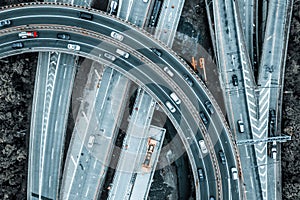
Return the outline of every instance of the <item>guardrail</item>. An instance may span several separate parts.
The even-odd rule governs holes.
[[[111,18],[116,21],[128,24],[130,26],[146,35],[150,38],[156,43],[163,47],[180,63],[186,68],[198,83],[203,91],[207,94],[210,99],[222,122],[230,139],[230,143],[234,150],[235,156],[238,161],[238,155],[239,155],[236,144],[235,140],[230,130],[225,118],[222,113],[221,109],[220,109],[212,95],[200,78],[197,75],[182,58],[178,55],[171,49],[163,43],[156,41],[154,37],[150,34],[142,29],[132,24],[121,19],[116,18],[116,17],[94,9],[88,8],[81,6],[75,6],[68,4],[59,3],[33,2],[35,3],[31,3],[12,5],[3,7],[0,9],[11,9],[29,6],[61,6],[66,7],[83,9],[88,11],[94,13]],[[82,33],[84,34],[88,34],[89,36],[94,35],[90,33],[92,32],[86,32],[86,30],[82,29]],[[216,158],[216,156],[213,156],[214,163],[215,167],[218,166]],[[195,117],[197,113],[197,117],[199,118],[198,113],[194,111],[194,115]],[[220,183],[221,179],[220,178],[217,180],[220,186]],[[201,129],[203,132],[203,124],[201,123],[202,124]],[[207,135],[207,140],[210,139]],[[26,28],[27,29],[29,27],[24,27],[24,29]],[[141,57],[145,59],[143,56],[139,56]],[[221,190],[219,187],[219,191]],[[74,27],[73,32],[75,29]]]

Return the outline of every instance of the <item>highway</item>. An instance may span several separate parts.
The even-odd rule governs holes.
[[[257,45],[253,43],[253,37],[255,37],[256,36],[252,34],[255,34],[254,30],[256,30],[255,27],[257,25],[254,20],[256,15],[256,0],[246,0],[248,1],[243,0],[239,0],[238,3],[239,10],[239,14],[241,21],[241,22],[246,48],[252,64],[253,66],[254,59],[253,55],[254,57],[253,45]]]
[[[150,0],[149,1],[148,3],[143,2],[142,0],[138,1],[134,0],[123,0],[118,2],[120,3],[119,6],[117,16],[124,20],[129,22],[139,27],[144,27],[147,17],[149,13],[148,12],[150,5]]]
[[[133,48],[138,49],[139,52],[144,53],[144,55],[148,57],[157,62],[162,62],[154,57],[153,59],[153,55],[152,52],[140,45],[139,41],[144,41],[143,45],[148,46],[155,46],[158,44],[153,44],[148,37],[142,37],[141,39],[141,35],[137,34],[134,33],[136,32],[130,32],[130,36],[126,36],[125,40],[124,38],[124,43],[130,43],[130,44]],[[64,23],[69,24],[74,24],[73,20],[78,21],[80,21],[75,24],[82,26],[85,28],[93,29],[97,27],[98,31],[106,33],[106,35],[109,35],[110,31],[104,31],[106,30],[102,27],[101,31],[99,31],[99,27],[97,26],[91,26],[87,23],[82,23],[80,19],[75,20],[75,19],[71,20],[67,18],[63,19],[65,20],[61,20],[61,22],[64,21]],[[180,60],[174,59],[175,57],[167,53],[167,51],[163,50],[163,55],[162,57],[164,62],[160,64],[162,64],[167,61],[168,65],[170,65],[175,67],[177,66],[181,66],[181,65],[179,61]],[[197,94],[200,97],[205,98],[205,100],[209,98],[207,95],[208,92],[206,88],[203,93],[203,86],[199,86],[198,84],[194,86],[195,93],[193,93],[193,95]],[[30,40],[25,40],[27,41],[23,43],[29,44],[33,46],[33,48],[37,48],[39,45],[34,42]],[[234,153],[232,152],[230,153],[226,153],[226,154],[228,158],[226,159],[230,161],[235,159]],[[125,34],[124,29],[126,30],[130,29],[123,25],[113,27],[116,29],[121,28],[123,28],[123,30],[118,30],[124,32]],[[183,72],[184,73],[191,73],[184,68],[178,68],[178,73],[182,74],[182,70]],[[56,8],[54,12],[54,14],[52,10],[52,13],[48,13],[48,15],[59,15],[59,11],[61,9]],[[219,115],[217,115],[218,117],[219,122],[216,124],[223,124],[225,120]],[[52,24],[58,23],[57,22],[57,20],[58,16],[52,18]],[[228,143],[224,145],[228,147],[226,148],[232,149],[231,142],[228,142]],[[91,52],[86,50],[92,50],[89,48],[85,48],[83,45],[82,51],[89,52]],[[64,48],[66,47],[59,43],[52,46],[60,46],[60,48]],[[175,77],[179,80],[175,80],[177,81],[182,80],[181,76]],[[51,21],[51,17],[48,16],[46,22],[47,20]],[[94,21],[96,21],[98,16],[94,16]],[[68,12],[62,12],[67,16]],[[104,21],[106,20],[101,20],[102,24],[102,26]],[[229,159],[231,154],[232,155],[233,155],[231,159]],[[32,11],[29,13],[38,13],[36,12],[32,12]],[[22,21],[26,21],[25,17]],[[188,90],[191,90],[188,86],[187,91]],[[202,92],[202,96],[198,94]],[[231,140],[227,138],[227,142]],[[222,147],[218,146],[215,148],[220,148]],[[18,14],[14,15],[17,19],[17,15]],[[68,9],[66,9],[66,11],[71,11]],[[184,83],[180,85],[183,85],[187,85]],[[32,18],[31,17],[30,21],[34,19]],[[94,22],[91,24],[95,25],[95,23]],[[22,12],[22,14],[27,14],[23,12]],[[80,39],[79,39],[75,41],[80,41]],[[198,102],[198,99],[194,100]],[[88,26],[90,27],[84,27],[84,26]],[[135,48],[135,47],[139,47],[140,48]],[[44,11],[48,11],[48,9]],[[96,57],[94,54],[94,58]],[[195,81],[197,80],[193,78]],[[226,136],[227,137],[228,137],[227,133]],[[197,105],[198,103],[194,104]],[[75,14],[72,15],[75,16]],[[227,128],[226,125],[225,128]],[[96,44],[98,43],[93,43]],[[38,50],[40,49],[35,49]]]
[[[213,167],[208,164],[207,162],[209,161],[209,157],[206,156],[205,158],[206,164],[205,164],[209,170],[207,173],[207,174],[211,174],[211,180],[209,184],[210,184],[210,191],[214,191],[214,187],[213,186],[215,183],[215,178],[212,177],[213,171]],[[194,149],[194,153],[196,153],[198,158],[199,151],[199,147],[196,142],[192,147]],[[187,112],[188,113],[190,112],[190,108],[182,109],[185,107],[181,107],[181,110],[183,110],[183,112]],[[158,78],[157,74],[152,74],[151,76],[150,72],[147,72],[148,75],[152,77]],[[88,52],[92,52],[91,49],[85,49],[82,45],[82,48],[83,50]],[[195,130],[195,128],[192,128],[186,127],[185,130]],[[48,40],[43,46],[51,44]],[[158,80],[160,81],[145,81],[148,82],[162,82],[162,80]],[[101,53],[93,51],[96,55],[99,55]],[[161,91],[157,91],[154,93],[158,94],[162,93]],[[142,64],[134,64],[134,66],[139,66]],[[57,42],[53,42],[55,43],[51,45],[58,45]],[[124,63],[119,64],[119,66],[124,66]],[[192,135],[188,135],[189,138],[193,137]],[[36,43],[33,41],[31,41],[33,45],[34,44]],[[47,34],[51,34],[48,30],[47,33]],[[166,101],[166,99],[163,99],[162,102]],[[182,126],[184,125],[183,122],[181,122]],[[196,122],[193,126],[197,125],[197,123]],[[126,69],[125,71],[131,71],[127,69]],[[211,194],[217,195],[213,192]],[[203,193],[203,195],[207,195],[208,194]],[[192,123],[192,119],[187,121],[191,121]],[[201,167],[203,167],[203,165],[198,166]],[[63,47],[64,47],[64,45],[60,45]],[[138,75],[134,75],[137,77],[138,77]],[[152,86],[153,87],[154,86],[150,85],[148,87]],[[29,42],[30,40],[26,40]],[[165,83],[162,85],[166,85]],[[73,36],[72,36],[73,38],[75,37]],[[141,68],[144,69],[144,68],[145,67]],[[152,88],[150,89],[154,90]],[[168,96],[167,93],[166,96]],[[197,161],[198,163],[200,162],[198,161]],[[40,49],[35,49],[38,50]],[[179,119],[180,121],[180,116]],[[189,131],[188,134],[190,133]],[[94,43],[93,41],[92,43]],[[34,48],[36,48],[35,46]],[[48,46],[47,48],[49,48]],[[199,118],[198,120],[200,120]],[[199,132],[198,134],[200,134]],[[198,136],[199,138],[199,135]]]
[[[82,98],[82,102],[79,109],[79,113],[76,117],[75,127],[68,153],[61,191],[61,199],[68,199],[83,198],[93,199],[101,194],[100,190],[104,183],[107,169],[110,165],[110,161],[116,137],[116,133],[118,133],[120,124],[125,107],[122,103],[126,98],[130,83],[130,81],[119,73],[109,68],[105,69],[98,89],[97,85],[99,82],[98,74],[101,74],[99,66],[95,65],[91,68]],[[94,143],[89,139],[94,136]],[[108,97],[111,100],[107,101]]]
[[[243,35],[247,26],[251,27],[249,22],[244,22],[251,18],[249,12],[253,14],[251,9],[245,10],[246,2],[236,1],[232,6],[228,0],[225,4],[218,7],[219,2],[215,1],[214,6],[215,10],[216,37],[218,42],[217,49],[219,56],[218,61],[220,66],[225,66],[221,70],[222,78],[224,82],[223,86],[228,99],[227,106],[227,110],[229,113],[229,120],[238,140],[252,139],[260,139],[268,137],[268,130],[269,102],[275,102],[273,109],[277,109],[278,87],[282,81],[281,75],[271,80],[271,75],[275,69],[269,64],[276,60],[276,67],[285,62],[281,59],[282,54],[286,48],[284,48],[286,33],[283,33],[286,29],[286,13],[287,6],[283,3],[273,2],[269,4],[268,19],[266,33],[269,31],[270,35],[265,38],[263,49],[263,56],[260,65],[258,83],[258,87],[256,86],[251,66],[251,62],[248,54],[253,55],[247,35],[249,31]],[[271,167],[268,172],[268,163],[273,165],[274,161],[267,162],[267,147],[266,143],[254,144],[254,152],[252,146],[240,146],[241,160],[243,168],[244,177],[250,177],[250,179],[244,179],[245,195],[248,199],[273,199],[277,196],[274,190],[275,183],[277,179],[273,179],[276,168]],[[245,125],[246,135],[239,133],[236,121],[241,118]],[[237,82],[234,87],[228,85],[228,83],[234,85],[232,73],[237,74]],[[221,16],[225,16],[225,20],[221,20],[223,17],[217,17],[224,9],[226,14],[221,14]],[[224,36],[220,34],[226,31],[228,38],[221,41]],[[276,41],[271,40],[273,36],[278,40]],[[270,95],[271,90],[275,90],[274,94]],[[277,11],[275,11],[274,7],[277,7]],[[223,64],[227,58],[227,63]],[[271,86],[271,82],[276,86]],[[239,66],[237,71],[236,66]],[[241,74],[238,70],[241,69]],[[280,34],[276,36],[273,34]],[[247,167],[252,165],[254,167]],[[278,80],[277,84],[275,80]]]
[[[217,43],[218,60],[220,68],[221,81],[225,97],[227,114],[231,126],[238,140],[246,138],[251,138],[250,125],[251,115],[255,115],[255,107],[253,108],[255,101],[252,88],[254,84],[254,80],[248,55],[245,48],[242,36],[241,37],[242,30],[235,27],[240,27],[238,20],[235,13],[236,10],[233,4],[228,1],[222,4],[222,3],[215,0],[213,6],[214,14],[216,39]],[[243,148],[239,148],[240,153],[244,179],[242,180],[244,189],[242,194],[243,198],[254,199],[259,198],[260,194],[259,187],[259,183],[257,179],[255,169],[246,167],[256,162],[252,159],[254,155],[253,147],[249,146]],[[245,132],[243,135],[239,133],[237,125],[237,120],[243,120],[245,127]],[[237,76],[237,81],[236,85],[233,85],[233,75]],[[253,177],[248,179],[244,177]],[[242,47],[243,51],[239,51]],[[251,108],[250,112],[247,111]]]
[[[173,44],[180,18],[184,4],[185,0],[170,0],[168,1],[163,1],[163,3],[158,21],[157,26],[155,30],[154,37],[159,40],[166,44],[167,46],[171,48]]]
[[[278,107],[281,94],[283,89],[282,86],[286,55],[287,51],[288,34],[285,32],[290,25],[290,17],[287,9],[291,6],[288,0],[269,1],[269,7],[265,32],[265,38],[262,49],[261,62],[260,60],[258,83],[261,87],[260,92],[260,98],[259,102],[261,127],[268,127],[269,123],[269,110],[272,109],[276,111],[276,116],[280,112]],[[277,196],[277,181],[276,160],[267,159],[268,154],[267,151],[262,152],[262,148],[267,149],[267,143],[262,146],[257,146],[257,152],[264,154],[266,159],[259,163],[259,165],[272,166],[272,170],[268,170],[268,174],[269,178],[267,179],[268,187],[264,188],[266,192],[265,199],[275,199]],[[260,138],[264,138],[268,137],[269,128],[264,128],[261,133]]]
[[[126,131],[126,135],[123,141],[123,145],[115,172],[112,184],[112,188],[109,192],[109,196],[108,199],[129,199],[131,195],[133,176],[138,170],[145,158],[145,147],[147,143],[150,125],[155,107],[155,103],[150,95],[144,91],[139,89],[134,105],[134,108],[131,115],[127,130]],[[152,157],[151,163],[153,163],[153,159]]]
[[[61,171],[64,140],[70,97],[75,69],[72,65],[65,65],[70,61],[65,59],[62,57],[58,57],[57,62],[51,61],[51,54],[43,53],[42,52],[40,62],[38,65],[37,82],[35,88],[36,93],[35,96],[35,102],[33,110],[32,127],[32,135],[30,143],[32,150],[30,154],[29,165],[30,177],[28,183],[28,199],[32,195],[41,198],[41,196],[46,198],[55,199],[58,191]],[[46,68],[42,67],[50,60],[51,64]],[[54,92],[60,95],[53,95]]]
[[[52,194],[53,197],[57,197],[60,183],[60,178],[62,171],[62,165],[63,149],[65,141],[63,136],[65,135],[66,123],[67,118],[67,114],[69,110],[69,101],[66,105],[65,102],[70,100],[68,97],[64,98],[67,93],[63,93],[62,91],[68,91],[72,90],[72,85],[68,84],[62,84],[60,90],[54,90],[52,95],[54,98],[59,96],[59,103],[52,105],[49,109],[50,112],[54,111],[54,112],[62,108],[61,113],[64,113],[64,117],[59,117],[60,121],[56,119],[55,126],[55,136],[48,138],[53,140],[53,142],[49,142],[46,148],[51,150],[51,156],[46,156],[43,158],[44,162],[43,169],[39,169],[42,171],[46,171],[45,178],[43,174],[38,174],[32,175],[38,177],[42,180],[49,180],[49,186],[48,193]],[[38,62],[41,62],[42,64],[41,68],[46,68],[50,65],[56,62],[59,63],[63,63],[63,66],[57,66],[60,67],[65,68],[63,78],[66,78],[66,73],[70,72],[66,70],[66,66],[68,66],[74,70],[72,72],[73,76],[70,82],[74,83],[73,82],[75,72],[76,62],[78,58],[72,55],[56,53],[51,53],[51,59],[40,60],[45,58],[45,53],[38,53],[40,54]],[[81,1],[75,0],[69,0],[69,3],[74,4],[74,3],[79,5],[86,6],[90,5],[90,0]],[[29,153],[31,157],[38,157],[34,154],[40,153],[37,151],[30,151],[33,149],[30,149]],[[48,2],[59,2],[63,3],[63,1],[52,0],[48,0]],[[42,192],[44,193],[39,192],[39,195],[47,196],[47,192]],[[31,173],[28,173],[28,179],[30,182]],[[39,143],[33,143],[33,145],[39,145]],[[46,53],[50,56],[50,52]],[[55,120],[55,117],[50,118]],[[39,146],[34,147],[39,149]],[[35,92],[39,92],[36,89]],[[49,126],[46,123],[45,126]],[[50,168],[52,170],[46,170]],[[34,186],[37,183],[33,183]],[[31,172],[30,168],[28,171]],[[27,191],[30,193],[30,190]],[[61,76],[60,74],[57,76]],[[56,143],[54,141],[58,141]],[[41,189],[42,187],[40,183]],[[60,145],[55,144],[57,143]],[[63,105],[60,104],[63,103]]]

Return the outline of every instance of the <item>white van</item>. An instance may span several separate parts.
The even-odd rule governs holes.
[[[170,97],[173,99],[171,100],[175,100],[174,101],[178,106],[181,102],[181,101],[177,95],[173,92],[173,93],[170,94]]]
[[[204,141],[204,140],[200,140],[199,142],[200,148],[203,154],[209,153],[208,152],[205,142]]]
[[[238,178],[238,173],[236,168],[234,167],[232,167],[231,170],[232,174],[232,178],[233,180],[237,180]]]
[[[121,56],[127,59],[128,57],[129,59],[129,53],[126,52],[120,49],[117,49],[116,52],[117,53]]]
[[[239,131],[240,133],[244,133],[244,124],[242,120],[238,120],[237,122]]]

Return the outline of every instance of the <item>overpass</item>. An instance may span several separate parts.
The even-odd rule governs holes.
[[[46,38],[43,38],[43,42],[38,40],[41,40],[39,39],[34,40],[36,41],[30,40],[28,40],[24,41],[25,46],[32,48],[26,50],[33,51],[39,51],[43,49],[48,48],[66,52],[65,47],[65,43],[63,42],[59,44],[54,44],[54,41],[50,39],[56,34],[54,34],[50,31],[44,32],[41,31],[41,27],[35,26],[33,27],[22,27],[24,31],[25,30],[27,29],[34,28],[40,30],[42,34],[41,35],[47,36]],[[55,30],[59,30],[72,31],[72,34],[74,34],[75,38],[74,38],[76,42],[81,44],[83,50],[74,54],[88,56],[87,52],[88,53],[92,53],[94,54],[90,57],[98,60],[100,59],[104,61],[107,60],[99,57],[99,50],[97,50],[98,52],[92,52],[91,49],[92,46],[91,43],[88,45],[82,41],[81,42],[81,37],[77,36],[73,33],[76,31],[82,32],[79,34],[89,34],[95,37],[97,35],[93,32],[94,33],[83,31],[82,29],[78,30],[76,28],[72,27],[71,29],[67,30],[66,27],[59,29],[56,25]],[[214,106],[216,110],[219,110],[215,103],[216,102],[212,100],[211,96],[207,90],[203,85],[203,84],[198,85],[198,83],[193,89],[193,91],[189,88],[181,77],[176,75],[176,81],[181,81],[181,87],[186,87],[184,91],[187,92],[193,92],[188,96],[191,97],[196,94],[197,94],[197,95],[194,101],[198,102],[200,97],[205,99],[201,100],[201,102],[208,99],[208,98],[212,101]],[[136,49],[141,53],[142,53],[149,58],[147,59],[157,61],[157,58],[153,56],[152,52],[143,48],[136,48],[137,47],[139,46],[136,40],[142,41],[138,38],[141,37],[133,32],[131,34],[130,32],[130,37],[126,37],[124,41],[124,43],[130,42],[131,45],[135,45],[135,49]],[[228,134],[222,134],[222,133],[227,132],[226,128],[228,128],[226,125],[225,120],[221,115],[220,113],[217,113],[217,115],[214,115],[214,118],[209,118],[214,120],[210,122],[213,123],[213,121],[217,121],[216,125],[217,124],[222,124],[223,126],[221,129],[221,135],[226,138],[227,136],[227,149],[226,151],[233,149],[231,145],[233,145],[231,141],[231,138],[228,138]],[[163,53],[164,56],[163,56],[161,61],[159,62],[164,61],[160,64],[165,64],[164,62],[168,63],[168,67],[170,65],[173,70],[173,67],[179,66],[179,59],[177,59],[173,56],[169,56],[166,50],[162,49]],[[85,29],[93,28],[97,27],[98,31],[101,32],[98,28],[100,27],[95,26],[90,26],[90,24],[97,25],[94,21],[97,21],[98,14],[97,16],[93,22],[87,22],[83,23],[82,24],[83,20],[77,19],[77,24],[82,26],[82,28],[87,28]],[[10,43],[8,39],[6,44],[5,42],[3,50],[9,50],[6,52],[1,52],[1,56],[3,56],[20,52],[20,50],[13,50],[15,51],[10,50],[9,45]],[[235,164],[236,155],[237,151],[235,149],[235,151],[227,154],[227,159],[230,163],[234,162]],[[45,23],[54,24],[56,24],[59,14],[58,14],[54,12],[53,15],[57,14],[56,15],[56,16],[51,17],[47,17],[46,22],[47,20],[49,21]],[[66,25],[73,24],[75,23],[71,21],[75,19],[72,17],[68,16],[73,19],[68,21],[68,17],[64,16],[63,17],[64,20],[60,21],[62,23],[67,23]],[[191,72],[186,68],[181,68],[183,69],[178,68],[176,73],[178,74],[183,72],[184,71],[186,71],[182,73],[187,73],[191,74]],[[148,46],[156,46],[157,48],[158,43],[150,45],[148,44],[151,44],[148,38],[143,38],[143,40],[147,45]],[[213,164],[216,168],[218,166],[216,157],[212,151],[211,153],[212,159],[214,160]],[[200,121],[200,119],[196,110],[192,116],[198,120],[195,121]],[[185,92],[179,92],[184,100],[188,101],[188,99],[184,93]],[[7,33],[5,39],[6,39],[16,34],[15,32],[11,34]],[[211,152],[212,150],[213,150],[211,145],[208,139],[209,139],[207,135],[205,137],[210,147]],[[198,104],[187,104],[189,105],[189,109],[188,110],[190,111],[194,109],[192,105],[196,105]],[[116,26],[117,29],[124,28],[125,28],[125,30],[130,30],[125,26]],[[66,13],[72,13],[69,11],[73,9],[66,9],[64,13],[64,15],[69,15]],[[110,31],[108,31],[102,27],[102,28],[105,33],[105,35],[109,35]],[[161,68],[156,68],[157,72],[161,72],[160,75],[164,73],[163,72]],[[37,19],[33,17],[30,19],[26,19],[34,22],[31,20],[35,19],[37,24],[39,23]],[[23,18],[21,22],[25,24],[27,23],[25,18]],[[215,147],[216,148],[220,149],[220,147],[217,141]],[[118,59],[113,62],[117,63],[120,62],[124,62]],[[103,22],[107,21],[107,18],[103,18],[102,24],[103,26]],[[191,76],[194,81],[196,82],[199,81],[192,76]],[[202,129],[200,130],[205,131],[204,125],[201,125]],[[200,106],[206,112],[204,107],[203,104],[198,106]],[[95,42],[91,38],[87,38],[91,41],[88,42]],[[62,7],[57,7],[54,9],[58,10]],[[53,29],[55,28],[53,27],[48,27],[48,29]],[[27,13],[23,10],[22,14],[26,14]],[[139,59],[143,57],[138,54]],[[47,13],[47,10],[45,10],[46,14],[50,14],[52,13]],[[72,16],[75,16],[76,16],[76,12],[75,15],[74,14],[74,10]],[[94,16],[96,16],[96,11],[94,11]],[[217,182],[221,181],[219,180],[221,179],[217,178]],[[23,9],[17,9],[16,12],[21,10]],[[43,44],[43,47],[40,47],[40,44]],[[129,52],[132,54],[135,52],[131,51]],[[158,81],[156,83],[160,83],[162,80]],[[196,93],[202,93],[202,95],[199,95]],[[126,34],[129,34],[123,31],[120,32],[122,32]],[[93,50],[97,47],[93,46]],[[138,81],[134,77],[133,80]],[[28,10],[23,7],[26,11],[30,11]],[[18,14],[14,15],[17,19],[17,15]],[[16,25],[18,24],[17,20],[14,21],[16,21]],[[13,30],[18,32],[18,29]],[[137,59],[136,61],[135,59],[136,64],[138,63]],[[152,71],[150,71],[146,73],[148,74],[147,75]],[[105,42],[104,46],[109,44],[107,44]],[[217,172],[217,176],[219,176],[219,173]],[[37,13],[35,12],[28,12],[31,13]],[[163,78],[168,79],[166,76]],[[5,16],[5,12],[3,16],[4,18]],[[141,67],[139,70],[143,70]],[[189,143],[185,143],[186,146]],[[47,37],[49,38],[48,41],[47,39],[46,41]],[[218,138],[219,137],[215,137],[214,139]],[[135,39],[133,40],[132,38],[137,38]],[[154,77],[156,76],[150,76],[152,77],[150,78]],[[50,10],[49,5],[48,9]],[[44,42],[47,41],[47,44]],[[194,143],[197,144],[197,141]],[[39,6],[35,6],[33,7],[37,7]],[[38,9],[42,9],[41,7]],[[100,43],[96,43],[94,44],[98,44]],[[150,64],[151,62],[148,61]],[[152,95],[153,93],[150,92]],[[181,89],[178,90],[181,91]],[[181,107],[184,108],[184,106]],[[115,21],[117,20],[112,20]],[[90,27],[85,27],[88,26]],[[125,41],[128,40],[127,42]],[[137,65],[132,65],[135,66]],[[220,192],[220,187],[219,190]]]

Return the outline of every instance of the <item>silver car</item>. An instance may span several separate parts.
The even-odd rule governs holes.
[[[116,57],[108,53],[104,53],[104,57],[105,57],[113,61],[117,58]]]
[[[110,37],[114,37],[113,38],[118,40],[121,41],[124,39],[124,36],[116,32],[112,31],[110,35],[112,36]]]

